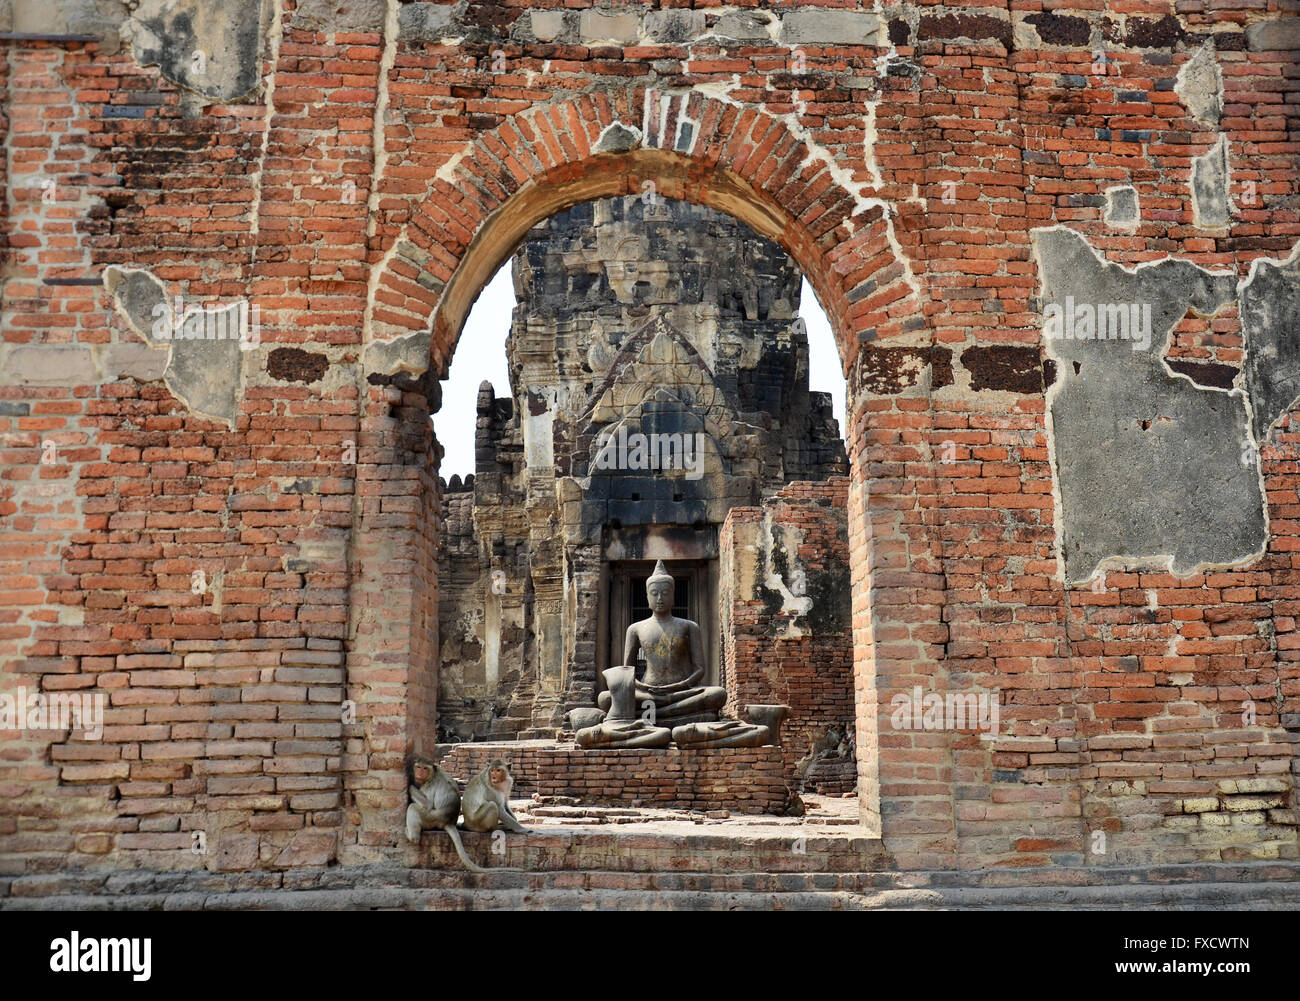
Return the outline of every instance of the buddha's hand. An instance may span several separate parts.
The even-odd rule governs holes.
[[[664,685],[648,685],[639,681],[638,687],[653,695],[664,695],[677,693],[696,687],[696,683],[702,675],[702,670],[697,670],[685,679]]]

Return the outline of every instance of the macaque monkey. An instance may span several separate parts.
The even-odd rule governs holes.
[[[515,833],[526,834],[533,833],[522,827],[508,806],[508,798],[514,782],[507,765],[502,759],[493,759],[488,766],[469,782],[461,803],[465,829],[480,832],[491,832],[502,826]]]
[[[418,845],[422,829],[434,828],[447,831],[459,857],[466,867],[475,872],[486,872],[468,858],[456,826],[462,798],[455,782],[440,766],[424,756],[411,759],[409,794],[411,801],[406,814],[406,834],[408,841]]]

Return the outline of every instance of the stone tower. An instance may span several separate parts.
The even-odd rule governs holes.
[[[566,709],[591,703],[603,668],[619,661],[622,634],[653,560],[664,559],[678,578],[681,613],[700,621],[708,639],[711,679],[719,677],[718,530],[731,507],[759,505],[788,482],[846,474],[848,462],[827,394],[809,392],[807,338],[798,313],[801,275],[785,251],[724,214],[689,203],[629,196],[582,203],[534,228],[513,259],[516,307],[507,346],[512,395],[498,400],[485,383],[478,400],[475,477],[470,488],[454,480],[444,501],[448,538],[441,557],[439,718],[444,735],[464,737],[552,735]]]

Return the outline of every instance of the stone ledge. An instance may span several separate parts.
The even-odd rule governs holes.
[[[208,873],[139,873],[117,893],[104,889],[114,873],[79,874],[79,890],[68,883],[63,892],[29,893],[0,898],[0,910],[342,910],[392,908],[416,910],[555,910],[560,909],[691,910],[753,909],[758,910],[1101,909],[1129,908],[1195,910],[1210,909],[1293,910],[1300,906],[1300,863],[1261,863],[1102,869],[1085,868],[971,872],[738,874],[652,873],[492,873],[477,875],[462,871],[432,872],[389,865],[307,870],[284,875],[284,888],[252,888],[242,876],[219,877]],[[54,887],[34,876],[19,876],[14,885]]]

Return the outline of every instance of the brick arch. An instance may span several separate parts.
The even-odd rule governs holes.
[[[641,193],[643,181],[654,180],[658,195],[708,206],[732,216],[790,253],[827,312],[849,383],[872,341],[900,336],[909,347],[927,342],[928,333],[905,321],[922,313],[918,293],[894,237],[888,205],[828,151],[813,149],[784,121],[765,112],[703,95],[642,91],[634,105],[635,113],[616,114],[602,98],[582,97],[521,112],[481,137],[432,177],[427,193],[410,208],[408,221],[388,245],[372,279],[364,337],[371,345],[401,337],[416,341],[401,367],[445,374],[468,311],[483,288],[533,226],[568,207],[596,198]],[[867,394],[852,400],[846,432],[855,485],[849,506],[861,816],[872,833],[881,831],[877,709],[875,598],[869,570],[882,533],[866,529],[867,468],[874,454],[868,433]],[[413,627],[407,650],[405,709],[394,704],[387,725],[405,734],[407,746],[430,739],[426,715],[436,700],[437,680],[421,662],[437,653]],[[594,152],[603,132],[617,122],[644,130],[637,148],[616,152]],[[355,647],[351,654],[359,663],[397,656],[390,646],[379,658]],[[361,462],[358,480],[382,474]],[[364,514],[356,528],[362,538],[371,537]],[[377,570],[370,577],[377,588],[384,575]],[[907,493],[887,484],[886,494]],[[377,590],[375,605],[387,599]]]
[[[521,112],[480,138],[435,175],[426,195],[413,205],[401,234],[388,245],[372,288],[365,327],[372,340],[431,331],[430,355],[434,370],[445,370],[468,312],[480,292],[532,226],[569,207],[596,198],[642,193],[644,181],[653,181],[658,195],[712,207],[736,218],[789,252],[813,287],[831,322],[845,371],[851,367],[863,335],[883,338],[900,331],[903,308],[916,295],[897,253],[887,206],[825,150],[814,151],[782,120],[762,111],[693,92],[686,94],[639,91],[631,113],[617,116],[607,102],[586,96]],[[639,147],[622,152],[594,152],[603,131],[616,123],[645,129]]]

